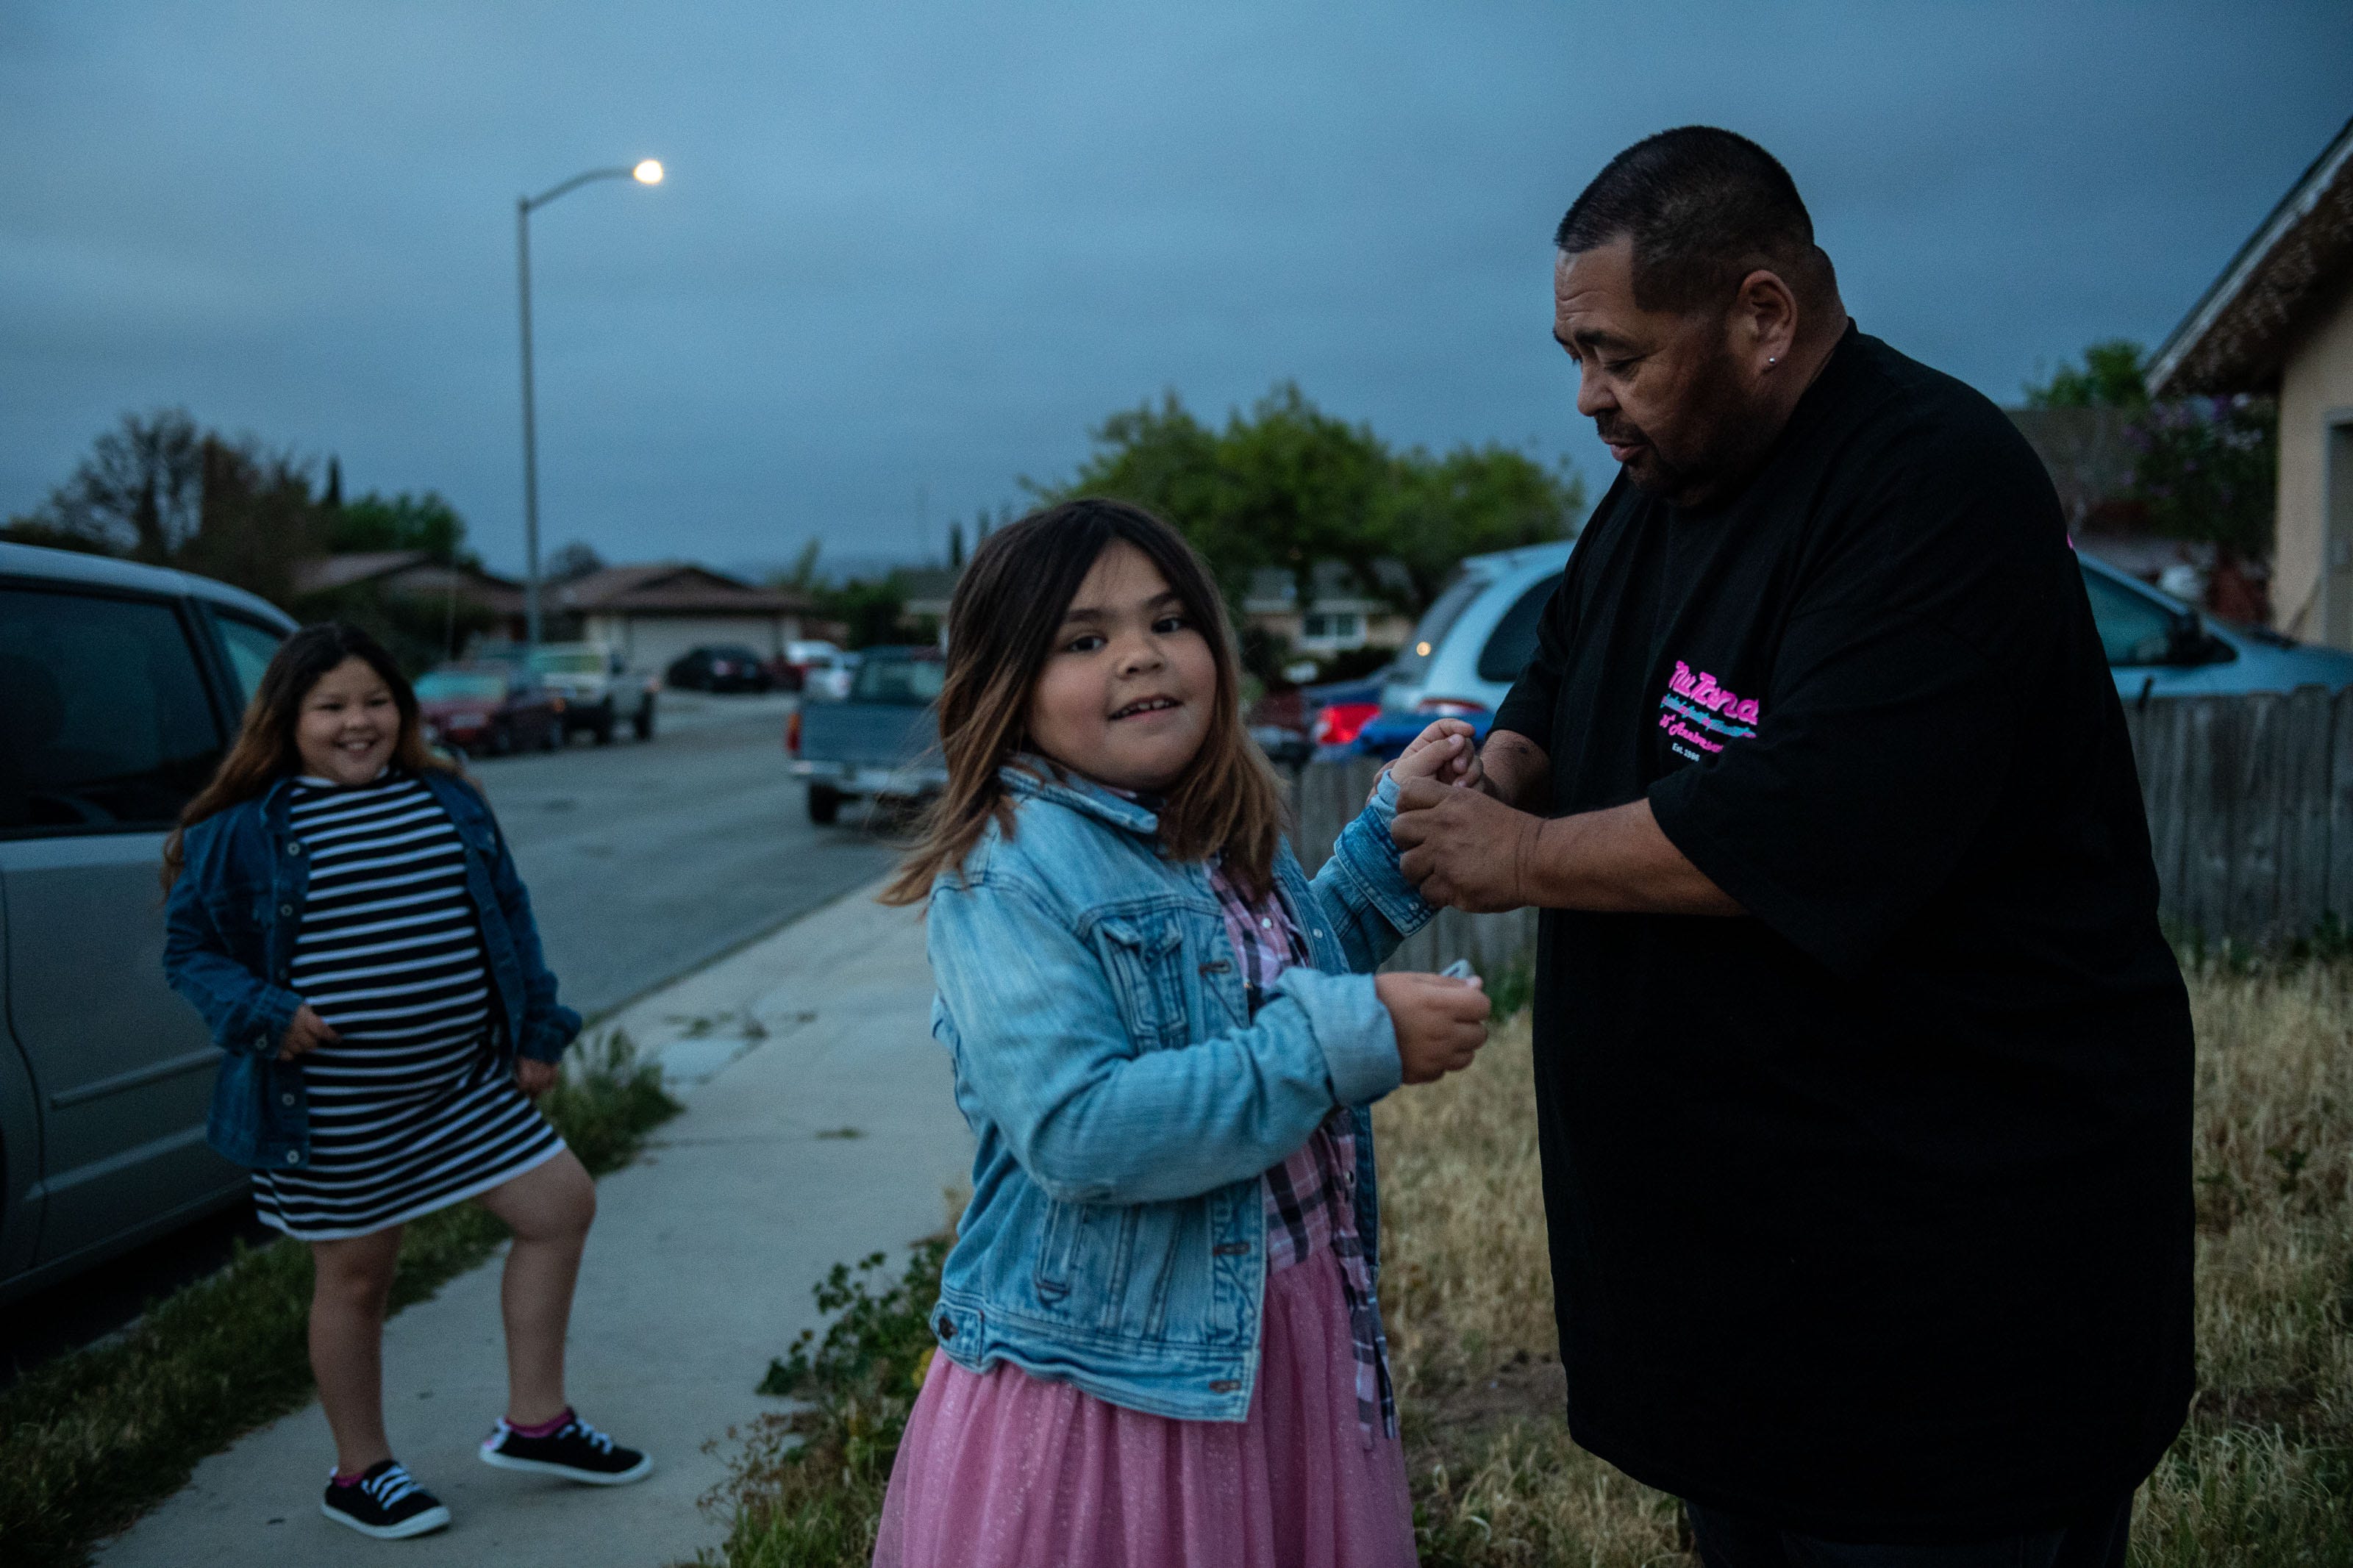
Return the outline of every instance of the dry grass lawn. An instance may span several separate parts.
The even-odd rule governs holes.
[[[2190,978],[2199,1043],[2195,1166],[2199,1181],[2199,1392],[2189,1426],[2140,1497],[2132,1560],[2137,1568],[2353,1563],[2353,964],[2278,969],[2202,965]],[[1434,1088],[1394,1096],[1377,1110],[1384,1197],[1385,1295],[1426,1563],[1479,1568],[1557,1563],[1614,1568],[1695,1564],[1679,1540],[1676,1506],[1578,1449],[1565,1436],[1538,1179],[1525,1015],[1504,1026],[1474,1068]]]

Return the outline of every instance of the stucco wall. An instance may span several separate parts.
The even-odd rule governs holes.
[[[2324,554],[2328,414],[2353,409],[2353,279],[2348,279],[2333,304],[2314,320],[2284,366],[2280,396],[2280,436],[2277,531],[2273,592],[2274,612],[2279,628],[2295,637],[2353,646],[2346,637],[2325,638],[2319,583]]]

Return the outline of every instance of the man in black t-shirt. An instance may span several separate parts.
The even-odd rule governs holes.
[[[2157,885],[2123,718],[2052,489],[2034,454],[1989,400],[1854,328],[1794,184],[1769,154],[1727,132],[1689,128],[1650,139],[1616,158],[1571,208],[1558,233],[1556,334],[1581,372],[1579,399],[1623,469],[1579,539],[1530,660],[1461,786],[1408,785],[1394,832],[1426,896],[1469,909],[1541,908],[1535,1030],[1544,1183],[1572,1435],[1638,1479],[1683,1496],[1710,1568],[1912,1563],[2120,1566],[2132,1493],[2181,1424],[2190,1385],[2190,1028],[2182,981],[2156,921]]]

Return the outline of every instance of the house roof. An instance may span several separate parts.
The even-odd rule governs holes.
[[[2348,121],[2232,260],[2154,356],[2147,379],[2154,397],[2274,391],[2297,329],[2308,312],[2353,276],[2353,120]]]
[[[1317,561],[1311,573],[1314,604],[1306,607],[1322,611],[1392,612],[1396,606],[1386,598],[1368,593],[1361,581],[1343,562]],[[1245,596],[1244,608],[1252,614],[1281,614],[1299,608],[1294,574],[1281,567],[1260,567],[1253,570]],[[1383,583],[1402,593],[1410,591],[1410,580],[1400,563],[1383,559],[1374,563],[1375,574]]]
[[[566,609],[579,612],[626,615],[779,616],[804,614],[813,607],[809,600],[797,593],[757,587],[709,568],[680,562],[607,566],[561,585],[554,592],[555,600]]]
[[[470,564],[437,562],[425,551],[352,552],[297,561],[292,571],[291,591],[296,597],[378,583],[406,595],[429,595],[455,591],[461,598],[501,614],[521,614],[523,601],[522,584]]]
[[[315,557],[297,562],[292,570],[291,587],[296,595],[330,591],[388,576],[428,560],[426,551],[351,552]]]

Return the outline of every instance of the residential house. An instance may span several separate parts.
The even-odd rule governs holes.
[[[1253,573],[1243,605],[1245,622],[1286,641],[1295,651],[1313,657],[1371,647],[1400,647],[1411,633],[1413,619],[1390,598],[1371,593],[1356,575],[1339,562],[1321,562],[1310,573],[1312,593],[1303,604],[1295,574],[1277,568],[1259,568]],[[1409,585],[1403,571],[1392,562],[1376,565],[1381,580],[1401,593]]]
[[[813,605],[796,592],[759,587],[702,566],[680,563],[607,566],[547,590],[545,602],[552,617],[562,616],[580,638],[619,652],[632,668],[659,669],[700,644],[744,645],[768,658],[782,654],[786,643],[801,639]]]
[[[351,589],[366,589],[425,605],[448,606],[453,625],[462,610],[477,624],[482,616],[494,616],[493,636],[520,641],[525,630],[524,593],[521,584],[470,564],[440,562],[423,550],[341,552],[301,560],[293,566],[290,587],[295,601]]]
[[[2200,395],[2264,394],[2278,398],[2279,466],[2271,600],[2276,627],[2293,636],[2353,649],[2353,121],[2349,121],[2249,239],[2156,354],[2147,374],[2152,396],[2167,399]]]

